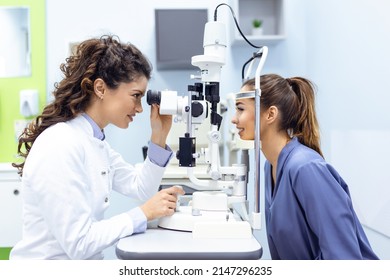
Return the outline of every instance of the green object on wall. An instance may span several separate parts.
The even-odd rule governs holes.
[[[21,120],[26,119],[19,113],[19,91],[25,89],[37,89],[39,93],[39,106],[41,111],[46,102],[46,61],[45,38],[45,0],[0,0],[0,7],[5,6],[14,7],[21,6],[30,8],[30,28],[31,72],[31,76],[10,78],[0,78],[0,162],[14,162],[18,159],[16,158],[17,150],[17,138],[14,129],[14,124],[15,120]]]
[[[12,248],[0,248],[0,260],[7,260],[9,259],[9,255]]]

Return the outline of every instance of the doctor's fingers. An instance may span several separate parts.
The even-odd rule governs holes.
[[[159,195],[160,200],[161,198],[162,203],[166,203],[168,205],[176,204],[177,198],[177,196],[174,192],[173,194],[166,192],[160,192]]]
[[[162,217],[163,216],[172,215],[176,206],[175,197],[171,195],[157,193],[157,194],[140,206],[141,209],[144,213],[147,218],[147,220],[151,220]]]
[[[153,210],[155,213],[156,218],[158,218],[164,216],[172,215],[174,213],[176,206],[176,197],[174,196],[161,196],[153,205],[154,209]]]
[[[155,119],[159,117],[159,106],[157,104],[153,104],[151,105],[150,118],[151,120]]]
[[[169,188],[164,189],[160,192],[166,192],[170,194],[177,195],[175,196],[180,195],[184,195],[185,193],[182,187],[183,186],[174,185],[176,186],[173,186]]]

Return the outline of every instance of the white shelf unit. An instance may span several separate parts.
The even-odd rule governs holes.
[[[1,230],[0,237],[0,248],[6,248],[13,247],[22,237],[22,209],[21,186],[21,180],[17,172],[16,168],[12,167],[10,163],[0,163],[0,226]]]
[[[272,45],[285,39],[285,0],[233,0],[233,8],[242,31],[249,41],[256,45]],[[252,29],[252,21],[255,19],[259,19],[263,21],[263,35],[251,35]],[[232,37],[232,45],[249,45],[239,33],[236,27],[234,25]]]

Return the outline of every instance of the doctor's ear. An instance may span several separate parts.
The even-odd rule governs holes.
[[[105,90],[106,86],[105,82],[100,78],[99,78],[94,81],[94,92],[97,97],[102,100],[104,97]]]

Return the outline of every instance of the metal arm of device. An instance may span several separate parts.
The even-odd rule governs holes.
[[[253,229],[261,229],[261,204],[260,191],[261,157],[260,159],[261,153],[260,128],[260,107],[261,91],[260,84],[261,72],[268,54],[268,48],[264,45],[254,56],[254,58],[260,58],[255,74],[255,90],[254,94],[255,100],[255,139],[254,143],[255,149],[255,163],[254,180],[255,184],[254,191],[254,210],[251,214],[250,221]],[[255,59],[253,59],[248,67],[247,73],[245,77],[247,80],[250,76],[250,73],[252,69]]]

